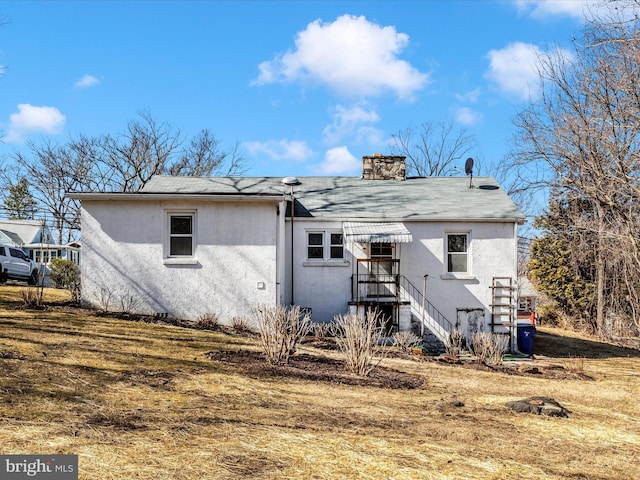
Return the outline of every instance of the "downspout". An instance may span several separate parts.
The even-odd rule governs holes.
[[[285,276],[285,258],[284,254],[285,250],[285,223],[286,199],[285,199],[277,205],[276,246],[276,305],[283,305],[283,298],[282,287]]]
[[[294,230],[295,208],[295,199],[293,191],[293,184],[291,187],[291,221],[290,246],[291,250],[290,255],[290,267],[291,289],[291,306],[295,305],[294,286]]]
[[[287,186],[290,186],[291,214],[291,226],[290,249],[291,247],[290,259],[291,263],[290,268],[291,290],[291,305],[295,305],[294,286],[294,232],[295,210],[295,205],[294,186],[302,184],[296,177],[286,177],[282,179],[282,183]]]
[[[513,233],[515,242],[514,243],[514,261],[515,283],[516,288],[512,290],[513,294],[512,300],[515,304],[515,309],[512,303],[510,325],[511,337],[511,352],[517,352],[517,316],[518,294],[518,231],[517,233],[518,225],[517,221],[514,221]]]

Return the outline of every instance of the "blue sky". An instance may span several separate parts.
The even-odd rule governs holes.
[[[512,130],[511,119],[529,96],[536,95],[534,69],[536,54],[557,47],[571,49],[571,39],[579,33],[586,3],[578,0],[502,1],[265,1],[227,1],[113,1],[9,1],[0,3],[0,16],[10,21],[0,29],[0,130],[4,134],[0,152],[6,165],[11,152],[25,148],[25,140],[60,142],[77,135],[118,134],[140,111],[148,110],[156,120],[173,124],[188,138],[206,127],[227,147],[241,143],[248,161],[248,176],[359,175],[362,155],[387,152],[390,135],[407,128],[448,119],[476,136],[479,146],[473,155],[482,165],[482,174],[491,174],[495,164],[504,156]]]

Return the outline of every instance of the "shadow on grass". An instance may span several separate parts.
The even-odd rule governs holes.
[[[538,329],[533,341],[533,354],[559,358],[569,358],[580,357],[592,359],[619,358],[640,358],[640,351],[636,349],[619,346],[593,339],[587,339],[562,335]]]

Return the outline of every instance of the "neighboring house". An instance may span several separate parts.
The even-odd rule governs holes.
[[[34,220],[0,220],[0,244],[7,244],[15,246],[23,250],[29,258],[42,265],[40,275],[45,285],[49,287],[50,283],[48,277],[49,273],[48,266],[51,260],[55,258],[60,258],[69,260],[79,265],[80,261],[80,245],[77,241],[64,245],[52,243],[53,237],[50,230],[42,221]]]
[[[531,322],[531,316],[534,315],[534,319],[538,318],[536,312],[537,306],[538,294],[536,289],[532,282],[525,276],[521,276],[518,280],[518,306],[517,315],[518,321],[523,322],[521,323]]]
[[[80,264],[80,244],[77,242],[72,242],[64,245],[53,243],[53,237],[50,230],[42,221],[34,220],[0,220],[0,244],[11,244],[20,248],[34,261],[48,265],[51,259],[56,258],[60,258],[70,260],[77,264]]]
[[[42,221],[34,220],[0,220],[0,231],[8,236],[13,244],[21,248],[26,244],[39,243],[51,243],[51,234],[48,228],[44,225]]]
[[[493,178],[484,177],[461,177],[406,178],[404,157],[363,156],[363,177],[249,178],[155,176],[140,193],[72,193],[67,196],[81,201],[83,258],[82,265],[82,303],[98,308],[122,309],[145,314],[159,314],[192,320],[209,313],[215,313],[227,323],[234,317],[250,317],[257,305],[299,305],[310,309],[313,321],[331,321],[335,315],[376,307],[383,312],[389,330],[427,331],[441,341],[455,327],[469,335],[478,330],[510,333],[513,346],[517,290],[517,227],[525,218]]]
[[[42,263],[48,266],[52,259],[58,258],[71,261],[78,265],[80,264],[80,256],[81,246],[79,242],[72,242],[67,244],[43,243],[36,243],[24,244],[22,248],[27,254],[31,258],[38,263]]]

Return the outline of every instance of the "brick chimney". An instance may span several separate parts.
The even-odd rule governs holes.
[[[405,156],[386,156],[378,153],[371,156],[362,156],[362,179],[369,180],[394,180],[401,181],[406,180],[406,171]]]

